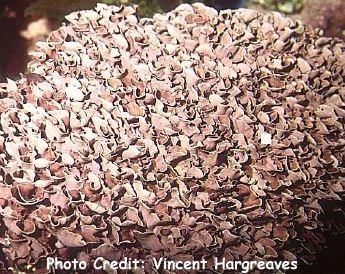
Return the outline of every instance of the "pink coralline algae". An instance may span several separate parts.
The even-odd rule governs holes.
[[[344,41],[323,37],[319,32],[274,12],[265,14],[246,9],[218,11],[200,4],[182,5],[167,14],[157,14],[152,18],[137,18],[135,6],[119,7],[100,4],[93,10],[79,11],[66,16],[67,22],[49,35],[46,42],[38,42],[29,67],[32,76],[0,85],[0,270],[6,274],[10,267],[25,271],[29,265],[38,273],[53,273],[45,268],[48,256],[64,260],[79,259],[90,263],[99,257],[114,261],[124,257],[148,260],[145,269],[138,269],[137,273],[154,273],[150,259],[164,257],[174,260],[206,260],[210,262],[216,257],[231,260],[296,260],[313,261],[324,240],[323,231],[332,229],[343,232],[345,223],[334,223],[323,214],[321,203],[327,200],[342,201],[345,197],[345,130]],[[264,131],[272,136],[272,144],[262,145],[259,138]],[[89,267],[86,273],[101,273]]]

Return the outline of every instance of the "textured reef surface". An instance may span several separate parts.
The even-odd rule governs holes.
[[[38,273],[54,273],[46,268],[47,256],[70,260],[76,258],[90,263],[100,256],[108,260],[118,260],[124,256],[148,260],[145,268],[137,273],[153,273],[150,258],[164,257],[177,260],[206,260],[211,262],[215,256],[230,260],[296,260],[313,261],[324,241],[323,230],[344,231],[344,218],[335,221],[324,214],[321,205],[324,201],[342,201],[345,197],[344,145],[345,91],[344,81],[345,45],[341,40],[322,37],[315,30],[275,12],[264,14],[246,9],[218,11],[200,4],[182,5],[167,14],[157,14],[151,19],[137,17],[135,7],[118,7],[99,4],[95,10],[79,11],[66,16],[68,22],[50,34],[47,41],[38,43],[29,67],[32,73],[17,81],[8,81],[0,86],[0,270],[6,272],[9,267],[25,270],[28,265]],[[272,136],[272,143],[264,146],[259,140],[264,132]],[[100,273],[90,267],[87,273]]]

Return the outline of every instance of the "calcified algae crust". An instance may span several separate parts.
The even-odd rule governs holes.
[[[155,15],[153,19],[138,19],[134,7],[113,7],[99,4],[95,10],[75,12],[66,17],[69,22],[50,34],[47,42],[39,42],[29,69],[40,76],[34,81],[9,81],[0,87],[0,223],[0,270],[5,271],[10,267],[22,268],[29,263],[37,268],[36,273],[45,273],[46,257],[53,256],[69,260],[76,258],[90,262],[100,256],[114,261],[124,256],[143,259],[164,256],[171,259],[198,260],[224,257],[228,260],[294,260],[298,257],[311,262],[323,240],[321,232],[331,227],[322,217],[321,201],[344,199],[344,139],[345,93],[344,82],[345,44],[339,40],[322,37],[315,31],[277,13],[262,14],[246,9],[219,12],[200,4],[180,6],[170,13]],[[272,134],[272,145],[261,145],[260,136],[263,131]],[[153,272],[148,264],[145,269],[149,273]],[[343,230],[341,222],[335,229]]]

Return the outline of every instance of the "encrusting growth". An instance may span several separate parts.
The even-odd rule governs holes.
[[[321,36],[314,30],[275,12],[263,14],[247,9],[217,11],[201,4],[181,5],[169,13],[156,15],[152,18],[137,18],[135,7],[119,7],[100,4],[93,10],[79,11],[66,16],[68,22],[50,34],[46,42],[38,42],[29,69],[40,78],[33,81],[23,79],[0,84],[0,218],[0,271],[13,267],[21,268],[30,263],[40,273],[50,273],[46,268],[47,257],[90,262],[99,257],[114,261],[124,256],[134,259],[166,258],[180,260],[210,260],[215,257],[230,260],[296,260],[312,261],[323,241],[322,231],[331,227],[323,217],[320,201],[344,199],[344,122],[345,90],[344,83],[345,45],[342,41]],[[261,144],[260,137],[263,132],[271,135],[270,144]],[[155,273],[150,264],[137,273]],[[96,273],[94,269],[86,269],[87,273]]]

